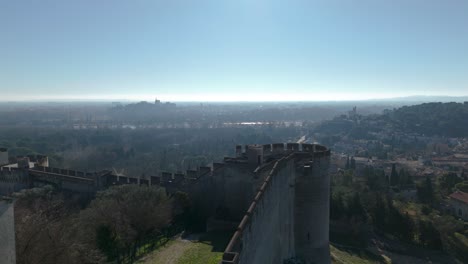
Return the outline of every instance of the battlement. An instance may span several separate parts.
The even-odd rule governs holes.
[[[9,163],[9,159],[8,150],[7,148],[0,148],[0,166],[5,165]]]
[[[30,168],[30,171],[37,172],[43,172],[60,175],[67,176],[69,176],[81,178],[94,179],[94,177],[99,173],[95,172],[86,172],[67,169],[57,168],[37,165],[32,168]]]
[[[266,166],[260,170],[256,170],[256,173],[263,173],[267,172],[267,176],[256,193],[255,197],[241,221],[224,252],[221,264],[237,264],[240,258],[240,252],[242,249],[242,236],[244,232],[250,228],[251,222],[258,208],[263,202],[262,198],[268,190],[268,189],[272,184],[273,178],[276,174],[280,170],[284,167],[286,161],[287,161],[294,157],[294,153],[292,153],[280,159],[275,162],[270,164]]]
[[[264,179],[257,191],[253,200],[239,224],[224,253],[220,264],[230,264],[247,263],[254,260],[259,253],[254,253],[255,250],[262,250],[256,248],[254,240],[254,231],[261,234],[266,233],[258,230],[264,228],[265,222],[258,219],[263,219],[266,209],[271,213],[267,208],[273,207],[277,210],[285,210],[283,206],[275,205],[285,202],[280,200],[287,197],[279,197],[278,193],[272,194],[282,188],[284,193],[288,193],[291,186],[290,179],[286,169],[291,160],[305,160],[300,166],[307,173],[311,174],[313,161],[318,159],[325,158],[330,156],[330,150],[323,146],[315,144],[283,143],[261,145],[262,153],[272,154],[278,157],[272,161],[265,164],[259,164],[254,172],[258,178],[262,178],[261,175],[265,175]],[[291,254],[295,250],[290,250],[287,254]],[[245,152],[242,157],[245,159]],[[245,148],[247,153],[249,148]],[[274,221],[273,219],[269,219],[268,221]],[[277,263],[278,259],[273,262]],[[236,146],[236,153],[238,149]]]

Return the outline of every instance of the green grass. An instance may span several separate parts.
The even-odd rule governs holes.
[[[229,232],[214,232],[201,235],[198,240],[190,241],[182,239],[176,239],[171,241],[164,246],[156,250],[146,257],[138,262],[142,264],[218,264],[221,260],[223,252],[232,234]]]
[[[379,256],[365,250],[358,251],[354,250],[342,249],[330,245],[330,251],[332,258],[332,264],[366,264],[383,263],[390,264],[391,260],[385,257]]]
[[[217,264],[221,261],[224,250],[228,243],[232,233],[220,232],[211,232],[203,235],[199,238],[198,242],[194,242],[192,246],[187,250],[177,262],[177,264]]]
[[[192,244],[177,261],[176,264],[218,264],[221,260],[223,252],[212,252],[213,247],[211,244],[207,244],[199,242],[188,242]]]

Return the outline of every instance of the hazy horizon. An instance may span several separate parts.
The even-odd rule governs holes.
[[[358,98],[339,99],[309,100],[303,98],[299,99],[287,98],[286,100],[279,98],[276,100],[257,100],[254,98],[250,100],[236,100],[236,97],[223,99],[209,98],[201,99],[202,97],[189,98],[185,97],[159,97],[155,96],[129,97],[91,98],[51,98],[14,100],[0,99],[0,103],[9,103],[46,102],[55,102],[59,103],[64,102],[129,102],[127,103],[145,101],[152,103],[156,99],[157,99],[164,103],[165,102],[194,103],[273,103],[288,103],[292,102],[309,103],[325,103],[329,102],[333,103],[348,102],[406,102],[450,102],[448,101],[460,102],[468,100],[468,95],[460,96],[436,95],[409,95],[411,96],[393,97],[367,98],[362,99]]]

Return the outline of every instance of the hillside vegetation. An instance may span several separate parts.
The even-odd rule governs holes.
[[[408,132],[415,132],[420,134],[446,136],[449,137],[463,137],[468,135],[468,102],[462,103],[426,103],[418,105],[409,106],[405,106],[390,112],[385,115],[395,127]]]

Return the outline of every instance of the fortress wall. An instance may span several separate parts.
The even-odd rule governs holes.
[[[222,206],[228,210],[230,220],[240,220],[244,215],[246,210],[250,205],[257,191],[256,188],[260,185],[255,182],[254,175],[248,166],[225,164],[223,169],[215,172],[213,178],[215,187],[209,191],[211,192],[215,192],[215,200],[212,200],[211,203],[216,203],[216,208]]]
[[[5,165],[9,163],[9,157],[8,150],[5,148],[0,148],[0,165]]]
[[[297,169],[297,174],[295,186],[296,191],[295,210],[295,234],[296,256],[306,260],[310,263],[330,263],[329,242],[329,206],[330,184],[330,178],[327,172],[329,161],[329,156],[317,155],[313,155],[316,156],[311,163]]]
[[[12,169],[3,167],[5,168],[0,168],[0,195],[8,196],[14,192],[17,192],[23,189],[30,187],[28,178],[28,174],[26,170]]]
[[[238,263],[243,264],[256,263],[261,264],[282,263],[284,259],[290,258],[294,256],[294,189],[290,185],[291,181],[294,177],[295,169],[294,160],[289,158],[283,158],[275,164],[272,170],[268,171],[268,175],[259,190],[249,208],[247,213],[242,220],[236,232],[230,242],[223,257],[222,263]]]
[[[15,239],[14,214],[14,202],[10,200],[5,200],[0,198],[0,255],[1,257],[0,262],[4,264],[16,264]]]
[[[193,179],[188,182],[192,183],[186,186],[186,190],[190,197],[193,203],[193,207],[197,208],[198,212],[203,216],[214,215],[215,211],[215,206],[216,196],[214,190],[214,182],[213,178],[210,173],[205,173],[199,178],[195,180]]]
[[[95,193],[96,191],[96,189],[93,182],[89,183],[76,182],[72,181],[62,181],[60,187],[65,190],[76,192],[85,193]]]

